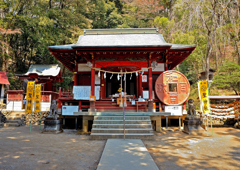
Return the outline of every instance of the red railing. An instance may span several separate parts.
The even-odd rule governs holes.
[[[61,88],[59,88],[59,98],[64,99],[73,99],[73,93],[69,91],[65,92],[64,88],[62,92],[61,93]]]

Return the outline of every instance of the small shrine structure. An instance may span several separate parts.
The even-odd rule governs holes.
[[[58,94],[59,93],[55,92],[55,88],[53,85],[54,83],[59,82],[61,83],[63,80],[61,75],[61,71],[60,67],[56,64],[40,65],[42,64],[34,64],[36,65],[31,65],[27,73],[23,74],[17,74],[18,78],[23,80],[23,90],[9,90],[7,91],[8,95],[7,101],[11,103],[7,105],[7,110],[22,111],[26,110],[25,109],[25,105],[24,101],[25,97],[27,82],[30,81],[35,81],[35,84],[42,84],[42,94],[41,98],[42,102],[41,107],[41,111],[49,111],[50,109],[51,101],[54,100],[58,99]]]
[[[0,103],[3,104],[4,98],[4,92],[5,94],[4,90],[4,86],[9,85],[10,85],[10,84],[7,77],[7,72],[0,72]]]

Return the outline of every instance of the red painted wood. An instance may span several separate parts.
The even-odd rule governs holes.
[[[43,83],[42,86],[42,91],[45,91],[45,83]]]
[[[78,76],[77,71],[78,73],[78,65],[79,64],[75,63],[75,67],[74,78],[74,86],[77,86],[78,84],[77,78]]]
[[[141,73],[138,73],[139,87],[139,96],[143,97],[142,94],[142,88],[143,90],[142,83],[142,77]]]
[[[93,69],[91,69],[91,95],[94,96],[95,94],[95,70]],[[93,68],[95,66],[95,62],[93,60],[92,65],[93,63]]]
[[[79,99],[79,110],[82,110],[82,103]]]
[[[136,95],[138,99],[139,96],[139,85],[138,81],[139,83],[138,76],[136,76],[136,87],[137,91],[136,89],[137,95]]]
[[[152,68],[148,69],[148,79],[149,93],[149,98],[151,101],[152,97]],[[149,68],[151,66],[151,62],[149,59],[148,64]]]

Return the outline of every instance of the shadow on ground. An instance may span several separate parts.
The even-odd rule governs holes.
[[[65,133],[59,134],[42,134],[38,126],[33,126],[31,134],[29,131],[29,126],[23,127],[6,127],[0,129],[0,169],[18,169],[20,170],[33,169],[82,169],[95,170],[97,166],[99,161],[106,142],[105,140],[95,141],[89,140],[89,136],[85,135],[78,135]]]
[[[176,170],[187,169],[240,169],[240,130],[231,128],[215,128],[212,135],[208,131],[208,134],[203,136],[191,136],[181,132],[168,132],[158,133],[155,137],[155,141],[144,141],[144,143],[153,158],[159,169],[172,169]]]

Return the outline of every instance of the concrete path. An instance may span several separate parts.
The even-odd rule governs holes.
[[[158,168],[146,148],[142,141],[139,139],[108,139],[106,144],[98,166],[97,170],[158,170]]]

